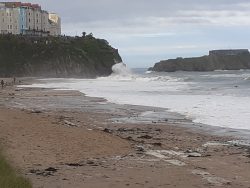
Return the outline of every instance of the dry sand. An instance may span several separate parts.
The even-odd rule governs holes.
[[[250,147],[227,143],[236,138],[217,136],[178,125],[189,124],[189,120],[167,117],[166,121],[137,122],[119,121],[119,119],[128,118],[145,111],[146,107],[135,107],[105,103],[103,99],[85,97],[84,95],[77,92],[67,91],[56,91],[44,89],[19,89],[15,87],[9,86],[0,91],[0,142],[8,159],[19,169],[22,174],[30,179],[34,187],[97,188],[105,188],[112,187],[116,188],[129,187],[135,188],[176,187],[184,188],[195,187],[217,187],[250,188]]]

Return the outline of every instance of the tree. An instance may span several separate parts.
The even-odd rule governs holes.
[[[82,32],[82,37],[84,38],[86,36],[86,32]]]

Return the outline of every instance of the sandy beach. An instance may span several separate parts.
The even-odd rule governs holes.
[[[159,108],[127,105],[120,105],[109,103],[103,99],[87,97],[83,94],[76,91],[68,91],[31,88],[19,88],[15,86],[8,86],[0,91],[0,143],[8,160],[26,177],[31,180],[34,187],[52,188],[56,187],[69,188],[107,188],[111,187],[118,188],[129,187],[136,188],[175,187],[186,188],[197,187],[201,188],[205,187],[250,188],[250,146],[234,141],[241,139],[239,135],[225,133],[215,134],[215,131],[203,125],[197,125],[179,114],[171,113]],[[21,83],[32,82],[25,80]]]

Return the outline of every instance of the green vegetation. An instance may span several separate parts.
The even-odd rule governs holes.
[[[19,76],[40,76],[63,77],[88,77],[105,76],[112,73],[111,69],[114,64],[121,61],[121,57],[119,55],[117,50],[111,47],[107,41],[103,39],[97,39],[90,34],[88,35],[85,34],[81,37],[71,37],[67,36],[57,37],[37,37],[14,35],[0,35],[0,77]]]
[[[189,58],[180,58],[165,60],[155,64],[154,67],[149,69],[149,70],[161,72],[165,72],[184,71],[204,71],[225,70],[235,70],[246,69],[250,69],[250,54],[248,53],[242,53],[244,54],[232,55],[212,55],[199,57]]]
[[[24,178],[17,174],[17,173],[8,163],[1,153],[0,154],[0,187],[3,188],[30,188],[32,187],[30,182]]]

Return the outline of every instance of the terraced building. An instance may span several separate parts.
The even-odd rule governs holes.
[[[57,36],[61,35],[61,20],[59,16],[54,13],[50,13],[44,10],[42,10],[40,5],[36,4],[17,2],[0,2],[0,34],[13,34],[17,35],[20,34],[24,35],[47,36],[49,35],[53,36]],[[58,19],[52,19],[56,17]]]

